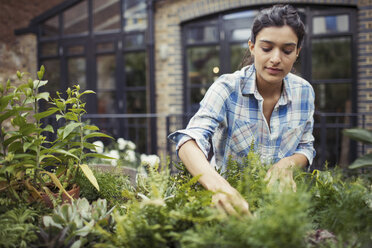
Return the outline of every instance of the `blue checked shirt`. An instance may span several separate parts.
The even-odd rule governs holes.
[[[290,73],[283,79],[284,85],[280,98],[275,106],[270,119],[270,129],[263,113],[263,98],[257,91],[255,67],[251,65],[233,73],[222,75],[210,87],[200,104],[200,108],[190,121],[186,129],[179,130],[169,135],[170,139],[177,143],[177,151],[182,144],[191,139],[195,140],[207,158],[211,147],[211,140],[215,159],[215,167],[225,170],[227,162],[230,156],[238,162],[253,148],[258,153],[263,163],[274,163],[285,157],[298,153],[305,155],[311,166],[315,153],[313,143],[314,139],[313,135],[314,91],[310,84],[305,80],[295,75]]]

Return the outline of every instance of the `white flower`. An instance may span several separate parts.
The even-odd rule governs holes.
[[[119,159],[120,158],[119,151],[117,150],[112,150],[110,151],[108,156],[112,157],[116,159]]]
[[[124,157],[125,160],[131,162],[136,162],[136,155],[134,151],[133,150],[129,150],[125,152]]]
[[[141,163],[153,167],[158,164],[160,163],[160,158],[156,155],[151,155],[141,154]]]
[[[129,149],[131,150],[135,150],[136,149],[136,145],[131,141],[128,141],[127,144]]]
[[[118,142],[118,146],[119,150],[124,150],[127,144],[127,141],[125,139],[121,138],[120,138],[116,141]]]
[[[102,141],[97,141],[93,142],[93,144],[95,147],[96,152],[100,154],[102,154],[104,150],[104,145]]]

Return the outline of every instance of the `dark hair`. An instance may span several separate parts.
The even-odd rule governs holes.
[[[305,27],[298,14],[295,8],[290,5],[275,5],[270,8],[265,9],[261,10],[254,20],[252,27],[251,35],[250,39],[252,43],[255,43],[255,39],[258,34],[263,28],[270,27],[281,27],[287,25],[292,28],[297,36],[298,40],[297,48],[301,47],[305,33]]]
[[[253,22],[250,39],[252,43],[255,43],[258,33],[263,29],[267,27],[281,27],[287,25],[292,28],[298,39],[297,48],[299,48],[302,46],[303,40],[305,33],[305,27],[298,14],[296,9],[290,5],[283,5],[280,4],[261,10],[255,18]],[[240,67],[247,65],[252,63],[252,59],[250,55],[249,48],[241,61]]]

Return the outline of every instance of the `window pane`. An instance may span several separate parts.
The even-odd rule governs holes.
[[[187,42],[188,44],[192,44],[200,42],[214,42],[218,41],[218,36],[217,27],[215,26],[199,26],[195,27],[191,27],[187,29]]]
[[[93,3],[93,26],[94,32],[106,31],[111,30],[119,30],[120,28],[120,0],[94,0]]]
[[[241,64],[244,57],[244,56],[248,50],[248,44],[247,42],[243,42],[245,43],[235,44],[230,46],[230,51],[231,55],[230,56],[231,70],[232,72],[240,69],[239,67]]]
[[[124,23],[124,31],[129,32],[129,31],[140,30],[145,30],[147,27],[147,19],[146,4],[146,0],[125,0],[127,1],[123,1]]]
[[[102,43],[96,44],[96,52],[107,52],[114,51],[114,43],[112,42],[105,42],[107,43]]]
[[[75,45],[77,46],[71,46],[67,48],[67,54],[70,55],[79,55],[84,54],[84,50],[85,50],[84,46],[80,45]]]
[[[54,37],[58,36],[59,32],[59,20],[58,15],[46,21],[42,24],[42,34],[40,34],[44,37]]]
[[[96,62],[97,60],[97,91],[102,90],[115,90],[115,77],[116,65],[115,56],[113,55],[107,55],[105,56],[98,56]]]
[[[67,10],[63,13],[64,29],[64,34],[87,34],[88,32],[88,6],[87,1],[84,1],[80,3]]]
[[[339,38],[315,39],[312,40],[312,79],[330,79],[351,78],[351,39],[348,37],[337,37]]]
[[[138,52],[136,53],[126,53],[124,56],[125,66],[126,82],[126,86],[128,87],[141,86],[146,86],[146,53],[144,52]]]
[[[339,32],[345,32],[349,31],[349,16],[345,14],[343,15],[336,15],[324,16],[314,17],[313,20],[313,34],[323,34]]]
[[[243,28],[239,29],[235,29],[231,31],[230,36],[230,40],[233,41],[239,41],[241,40],[248,41],[251,35],[251,29],[249,28]]]
[[[207,85],[204,87],[191,88],[190,97],[190,102],[192,106],[191,112],[195,112],[198,110],[200,101],[202,100],[204,96],[210,85]]]
[[[128,91],[127,94],[127,108],[126,113],[147,113],[147,109],[146,106],[147,102],[146,97],[146,91]]]
[[[111,114],[116,113],[115,100],[116,102],[116,96],[115,92],[110,92],[97,92],[98,106],[98,113],[101,114]]]
[[[351,107],[351,83],[333,84],[327,83],[329,84],[314,84],[313,86],[315,93],[316,98],[315,103],[315,107],[317,111],[327,112],[346,113],[351,112],[350,105]]]
[[[136,126],[128,128],[129,132],[129,140],[133,141],[136,145],[136,150],[141,153],[149,153],[148,149],[147,151],[147,146],[148,138],[150,137],[147,133],[147,128],[140,127]]]
[[[60,80],[60,61],[58,60],[45,60],[41,62],[42,66],[43,64],[45,68],[44,80],[48,80],[48,84],[42,89],[48,92],[49,92],[51,97],[56,97],[55,91],[63,92],[63,89],[61,89]]]
[[[209,47],[197,47],[187,48],[188,78],[189,84],[198,84],[209,85],[214,82],[218,75],[220,66],[219,59],[219,46],[211,46]]]
[[[58,54],[58,43],[56,42],[49,42],[47,43],[41,43],[41,56],[57,56]]]
[[[83,91],[87,89],[86,80],[86,65],[85,58],[69,58],[68,61],[68,77],[69,85],[71,86],[79,84],[80,86],[80,91]]]
[[[124,39],[124,47],[125,49],[132,48],[144,47],[145,43],[144,42],[144,34],[137,34],[133,35],[126,35]]]

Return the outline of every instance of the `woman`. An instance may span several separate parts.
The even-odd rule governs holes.
[[[212,144],[215,162],[214,166],[223,170],[229,157],[237,161],[247,155],[250,149],[254,149],[260,156],[263,163],[273,163],[266,176],[271,185],[278,177],[285,181],[289,181],[295,191],[295,185],[292,175],[293,167],[304,167],[311,164],[315,154],[313,146],[313,135],[314,91],[308,82],[290,72],[300,52],[305,30],[304,26],[295,9],[289,5],[276,5],[271,8],[261,11],[253,22],[252,33],[248,45],[254,63],[232,74],[223,75],[210,87],[201,103],[198,111],[190,121],[186,129],[177,131],[169,136],[177,143],[178,155],[192,175],[201,175],[199,182],[207,189],[215,192],[213,199],[217,206],[224,209],[228,213],[236,213],[235,208],[245,213],[249,213],[248,204],[241,196],[223,177],[219,175],[207,159],[211,148],[210,139]]]

